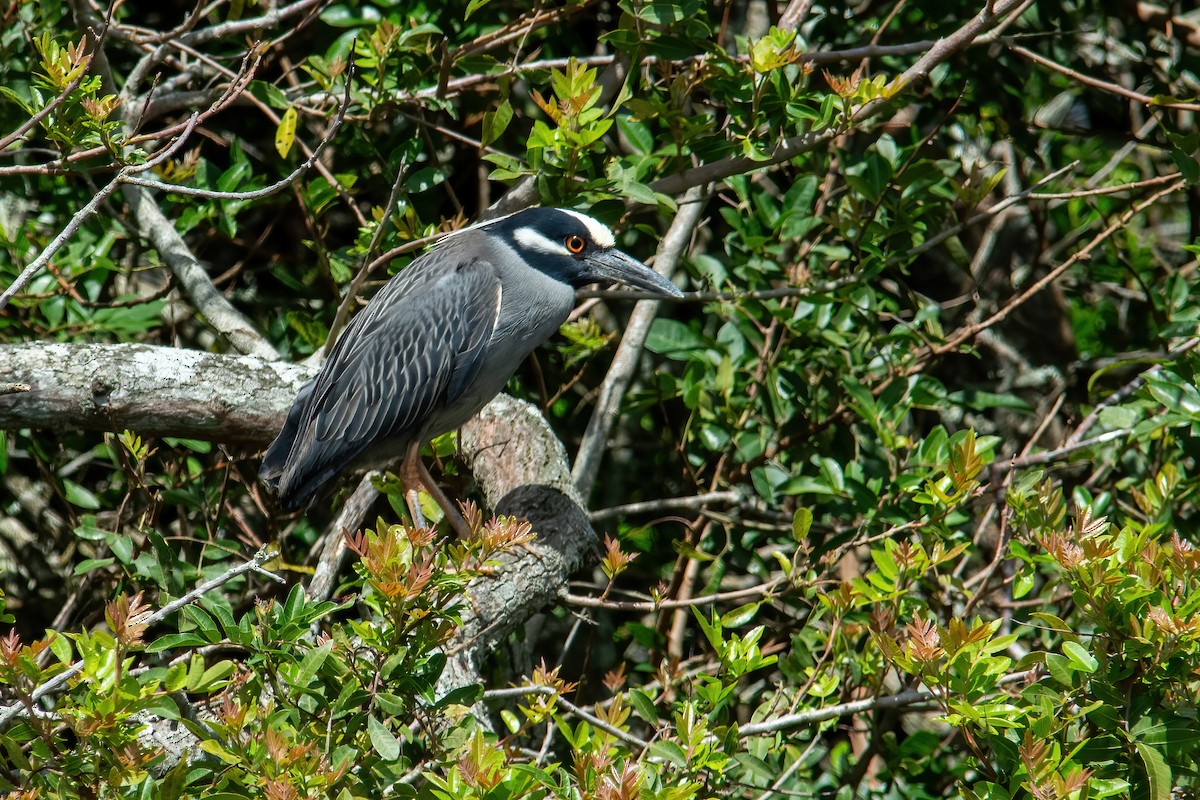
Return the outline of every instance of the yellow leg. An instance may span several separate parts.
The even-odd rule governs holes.
[[[471,534],[466,522],[459,511],[437,484],[420,458],[420,445],[415,443],[410,446],[405,458],[401,476],[405,489],[405,498],[415,525],[426,528],[426,523],[419,507],[418,487],[423,486],[443,510],[444,514],[460,539],[468,539]]]

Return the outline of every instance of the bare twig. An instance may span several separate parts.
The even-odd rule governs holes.
[[[650,513],[659,513],[669,510],[694,510],[702,508],[712,503],[739,504],[744,497],[741,493],[734,491],[715,491],[696,495],[639,502],[601,509],[589,512],[589,519],[594,522],[617,517]]]
[[[628,744],[643,750],[649,747],[649,742],[644,741],[604,721],[562,697],[561,692],[550,686],[529,685],[488,691],[484,692],[484,699],[501,699],[534,695],[556,696],[555,702],[572,714]]]
[[[1080,163],[1076,160],[1046,175],[1023,191],[1010,196],[973,216],[964,222],[949,227],[900,256],[892,257],[893,264],[902,259],[918,255],[928,251],[971,226],[992,218],[1021,201],[1032,196],[1035,189],[1049,183],[1074,169]]]
[[[97,191],[90,200],[73,215],[68,223],[51,241],[34,260],[30,262],[4,292],[0,294],[0,309],[4,308],[7,304],[50,260],[75,234],[86,220],[92,216],[100,205],[121,186],[123,170],[116,178]]]
[[[782,30],[796,30],[803,22],[813,4],[813,0],[791,0],[779,18],[778,27]]]
[[[387,227],[407,174],[407,156],[404,156],[393,183],[391,191],[367,251],[363,258],[363,264],[353,278],[338,308],[328,334],[323,351],[328,352],[347,319],[354,302],[378,260],[372,260]]]
[[[867,711],[900,708],[935,701],[947,695],[939,689],[932,692],[913,689],[890,695],[869,698],[782,716],[763,722],[744,725],[738,730],[741,738],[771,734],[813,723],[861,713]],[[1027,681],[1037,676],[1035,671],[1023,671],[1002,676],[998,682],[999,686]]]
[[[129,177],[123,179],[127,184],[165,191],[177,194],[211,199],[232,200],[251,200],[269,196],[289,186],[317,163],[320,156],[330,143],[343,122],[350,98],[350,78],[348,75],[343,100],[327,133],[307,159],[281,180],[260,189],[242,192],[226,192],[169,184],[158,180]]]
[[[87,74],[85,69],[80,75],[73,80],[55,97],[43,108],[39,110],[10,134],[0,138],[0,152],[7,150],[8,146],[34,127],[67,99]]]
[[[683,600],[639,601],[620,601],[573,594],[564,591],[560,596],[563,601],[571,605],[589,608],[601,608],[609,610],[648,613],[661,611],[705,606],[714,604],[770,595],[787,581],[786,577],[780,576],[761,584],[741,589],[688,598]]]
[[[1160,363],[1146,370],[1100,402],[1093,409],[1076,427],[1074,431],[1068,436],[1064,444],[1068,446],[1072,446],[1081,440],[1083,436],[1098,420],[1104,409],[1121,402],[1143,386],[1148,378],[1161,370],[1164,365]],[[1171,349],[1166,355],[1166,359],[1174,360],[1196,348],[1200,343],[1200,337],[1194,337],[1186,340],[1177,347]]]
[[[308,587],[308,595],[315,600],[326,600],[331,596],[347,549],[346,536],[354,534],[362,525],[370,508],[379,496],[371,480],[372,472],[362,478],[352,494],[342,505],[335,520],[326,532],[324,545]]]
[[[681,298],[672,297],[666,298],[645,291],[630,289],[583,290],[577,292],[577,297],[583,299],[628,300],[657,300],[670,304],[681,304],[699,302],[735,302],[751,300],[766,300],[827,294],[842,288],[860,283],[862,279],[858,276],[850,275],[845,277],[813,285],[797,286],[784,286],[770,289],[746,291],[728,291],[724,292],[706,291],[685,292]]]
[[[278,27],[284,21],[301,14],[310,14],[329,0],[298,0],[300,1],[276,9],[257,17],[234,19],[184,34],[177,40],[192,46],[218,39],[233,37]]]
[[[1008,49],[1026,59],[1064,75],[1082,84],[1129,99],[1149,107],[1158,107],[1189,111],[1200,111],[1200,104],[1180,102],[1162,102],[1153,97],[1126,88],[1118,84],[1095,78],[1064,66],[1048,58],[1019,45],[1008,43]]]
[[[952,351],[973,338],[980,332],[1002,321],[1032,297],[1044,289],[1072,266],[1089,258],[1091,253],[1114,234],[1125,227],[1135,216],[1161,199],[1186,187],[1186,181],[1181,179],[1130,207],[1082,248],[1008,302],[1000,309],[984,320],[964,326],[952,334],[942,344],[924,348],[905,371],[906,375],[914,374],[922,369],[925,362],[930,356],[940,356]]]

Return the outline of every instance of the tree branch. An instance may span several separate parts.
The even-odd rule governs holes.
[[[102,345],[82,344],[31,343],[0,346],[0,384],[27,384],[29,391],[0,395],[0,429],[35,427],[113,431],[130,428],[147,435],[197,438],[260,445],[269,442],[277,432],[298,388],[311,374],[309,368],[245,356],[219,355],[184,349],[135,344]]]

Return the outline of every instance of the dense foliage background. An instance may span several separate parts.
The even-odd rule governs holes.
[[[0,14],[0,586],[0,789],[12,797],[566,797],[589,798],[794,797],[1165,798],[1195,796],[1200,785],[1200,581],[1198,332],[1200,15],[1175,2],[885,0],[849,6],[804,0],[558,0],[207,2],[0,0]],[[575,319],[512,380],[510,391],[536,404],[565,445],[600,544],[550,608],[527,600],[525,567],[554,546],[516,521],[477,519],[478,541],[458,546],[404,527],[394,482],[365,510],[335,493],[304,514],[283,515],[254,476],[303,371],[240,403],[222,401],[264,363],[316,357],[363,300],[442,231],[537,202],[587,210],[615,227],[622,248],[672,271],[687,298],[659,307],[592,292]],[[463,681],[448,676],[465,614],[512,633]],[[449,435],[428,451],[454,496],[486,503]],[[356,564],[321,592],[312,576],[345,541]],[[463,598],[484,585],[511,599],[497,611]],[[165,375],[171,392],[148,388],[147,370]],[[249,357],[208,362],[189,350]]]

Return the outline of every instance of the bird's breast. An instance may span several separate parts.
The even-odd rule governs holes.
[[[569,286],[538,273],[530,278],[522,277],[521,281],[503,281],[495,327],[487,345],[484,365],[475,380],[465,388],[462,397],[449,407],[438,409],[431,417],[425,431],[432,435],[458,427],[472,417],[500,391],[530,353],[555,333],[566,320],[574,304],[574,290]]]

